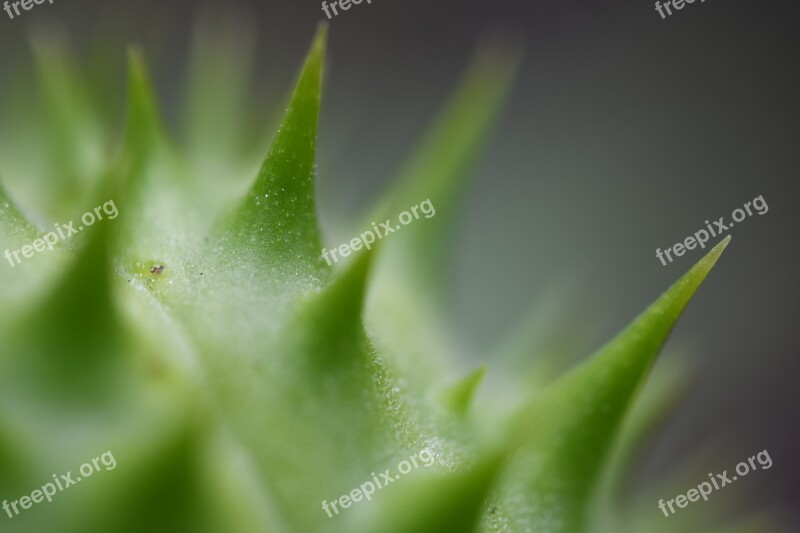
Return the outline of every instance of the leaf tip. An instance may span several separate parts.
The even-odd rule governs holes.
[[[132,45],[127,49],[128,67],[128,77],[127,132],[128,142],[138,148],[142,149],[159,138],[161,131],[160,117],[152,84],[142,49],[138,46]]]
[[[320,21],[320,23],[318,24],[312,46],[312,50],[319,53],[324,52],[326,48],[330,25],[325,21]]]
[[[467,414],[479,387],[483,381],[488,368],[485,363],[445,390],[443,394],[442,401],[445,407],[455,414],[462,417]]]

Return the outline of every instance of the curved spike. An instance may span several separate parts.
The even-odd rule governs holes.
[[[321,240],[317,222],[314,193],[314,168],[316,136],[327,33],[327,26],[321,25],[315,37],[279,131],[255,182],[233,219],[231,226],[237,245],[254,250],[263,260],[279,268],[285,266],[302,269],[304,274],[326,272],[326,266],[321,256]]]
[[[479,48],[472,63],[439,115],[431,125],[420,143],[400,171],[391,190],[385,194],[372,211],[372,219],[395,215],[394,211],[407,208],[409,202],[418,202],[426,196],[434,195],[443,205],[445,197],[454,195],[463,183],[464,173],[476,156],[476,150],[486,138],[499,113],[514,79],[519,60],[519,51],[503,46],[492,45]]]
[[[517,50],[498,46],[480,47],[473,63],[449,101],[400,172],[394,186],[377,204],[364,227],[371,221],[396,220],[399,213],[428,199],[437,211],[434,217],[421,223],[404,228],[401,237],[394,237],[392,247],[399,247],[404,243],[402,256],[407,257],[401,269],[414,272],[433,294],[440,292],[444,285],[440,272],[447,271],[445,263],[450,254],[442,244],[449,242],[448,235],[456,221],[456,211],[469,171],[498,116],[514,78],[519,58]],[[404,253],[413,249],[413,254]]]
[[[515,479],[507,492],[522,495],[528,503],[527,508],[517,519],[531,529],[566,532],[582,530],[591,493],[607,459],[624,415],[653,362],[676,322],[730,240],[729,236],[715,247],[627,328],[590,359],[561,378],[538,396],[516,421],[511,439],[512,445],[521,447],[515,471],[535,472],[533,476]]]
[[[164,128],[158,107],[157,100],[142,52],[137,47],[130,47],[128,51],[128,89],[124,149],[124,156],[133,160],[134,166],[143,165],[146,158],[152,154],[154,147],[164,140]]]
[[[280,472],[295,479],[291,484],[280,483],[272,487],[287,519],[300,531],[318,531],[327,519],[322,513],[309,513],[307,503],[313,493],[318,501],[340,489],[343,476],[358,469],[369,472],[377,460],[373,451],[391,443],[393,417],[403,412],[396,403],[389,408],[384,387],[385,373],[376,368],[374,352],[361,324],[361,313],[372,252],[363,251],[328,286],[297,303],[281,330],[280,341],[266,349],[262,366],[276,372],[269,381],[257,379],[249,404],[260,406],[255,417],[241,411],[239,400],[231,405],[231,421],[242,432],[269,479],[277,479],[274,472]],[[314,449],[322,437],[333,444],[320,452],[322,465],[313,474],[296,469],[306,461],[303,450]],[[280,431],[283,441],[294,443],[291,447],[273,445],[275,431]],[[237,398],[242,394],[237,384]]]
[[[316,364],[336,366],[342,362],[366,355],[370,351],[365,344],[366,340],[362,324],[362,312],[370,269],[376,249],[369,251],[364,250],[324,289],[302,305],[295,324],[295,335],[301,340],[303,348],[297,349],[295,353],[304,353],[317,359]]]
[[[88,240],[68,267],[63,276],[41,302],[35,304],[31,313],[21,317],[10,335],[8,344],[10,352],[16,356],[8,363],[19,372],[10,371],[9,375],[18,376],[20,381],[27,381],[32,390],[46,389],[48,394],[56,394],[66,388],[72,392],[67,396],[75,396],[75,383],[80,382],[87,395],[92,390],[106,390],[110,385],[107,363],[113,360],[120,342],[121,325],[113,302],[111,281],[112,273],[110,254],[111,229],[106,220],[84,230],[89,233]]]
[[[91,185],[93,180],[102,169],[103,161],[102,133],[88,92],[81,82],[82,78],[69,54],[65,36],[61,38],[59,32],[40,28],[32,34],[31,41],[42,93],[43,107],[47,127],[46,132],[52,139],[46,146],[53,151],[51,164],[57,169],[59,180],[53,184],[66,189],[67,197],[78,196],[80,191]]]
[[[104,192],[117,198],[121,205],[139,202],[153,175],[152,169],[153,160],[168,152],[169,142],[158,106],[156,93],[152,84],[143,53],[136,47],[128,47],[127,91],[125,107],[125,128],[122,148],[119,157],[110,167],[100,181],[96,192]],[[173,180],[180,180],[181,172],[163,172],[158,176]]]
[[[442,395],[442,402],[446,408],[459,417],[463,417],[467,414],[479,386],[482,382],[485,376],[488,367],[484,364],[445,390]]]

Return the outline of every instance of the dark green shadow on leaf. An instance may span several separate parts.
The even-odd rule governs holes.
[[[504,460],[504,455],[491,454],[466,470],[458,473],[422,475],[396,479],[393,485],[388,485],[375,495],[374,510],[360,523],[354,524],[351,530],[367,532],[378,531],[385,533],[434,533],[449,532],[470,533],[478,530],[489,493],[497,478]]]

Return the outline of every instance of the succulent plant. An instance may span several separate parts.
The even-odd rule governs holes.
[[[352,236],[428,198],[436,206],[437,217],[412,224],[332,268],[320,257],[323,246],[315,202],[315,148],[327,29],[318,30],[281,123],[257,174],[246,144],[239,144],[244,103],[219,93],[237,94],[242,75],[208,45],[186,99],[191,110],[186,145],[180,150],[162,121],[141,53],[130,51],[124,135],[118,147],[77,72],[57,45],[40,39],[35,47],[44,98],[41,121],[16,122],[15,141],[1,147],[0,250],[18,250],[59,224],[112,200],[120,213],[14,266],[0,265],[0,499],[14,500],[109,450],[117,465],[13,516],[0,514],[2,532],[304,532],[317,531],[414,532],[523,531],[562,532],[645,530],[630,512],[617,514],[616,499],[636,434],[669,394],[658,396],[642,418],[628,416],[648,373],[677,319],[729,241],[723,240],[608,344],[584,362],[534,389],[507,388],[520,396],[506,404],[479,394],[487,366],[453,379],[466,363],[442,324],[437,303],[447,267],[446,248],[465,174],[499,111],[514,73],[514,54],[499,48],[483,50],[391,189],[367,216],[353,219]],[[434,459],[336,513],[327,513],[321,502],[334,502],[421,452]],[[650,532],[675,527],[681,517],[662,518],[654,502],[645,521]]]

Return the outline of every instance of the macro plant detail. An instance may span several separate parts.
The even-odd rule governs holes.
[[[469,169],[500,111],[514,77],[516,51],[496,46],[483,48],[387,193],[367,215],[352,220],[352,236],[428,198],[438,214],[331,266],[319,253],[325,248],[315,200],[317,126],[322,93],[327,31],[323,25],[314,38],[279,126],[269,142],[237,143],[244,104],[217,96],[220,85],[235,94],[246,78],[201,42],[196,71],[189,74],[186,146],[176,141],[163,121],[142,53],[129,52],[125,127],[118,146],[68,58],[47,38],[34,44],[43,96],[42,156],[28,169],[29,150],[4,151],[0,167],[0,249],[20,249],[54,226],[114,198],[115,223],[102,223],[0,274],[0,499],[22,496],[101,449],[114,450],[115,470],[3,523],[3,532],[284,532],[654,531],[696,528],[693,515],[674,515],[667,524],[652,500],[646,513],[633,501],[624,512],[619,499],[636,439],[673,397],[673,382],[639,403],[649,371],[676,322],[730,241],[726,236],[602,349],[541,387],[522,391],[514,407],[493,414],[491,398],[480,396],[489,365],[452,380],[459,371],[458,352],[440,327],[437,302],[450,266],[445,250]],[[436,459],[430,468],[417,468],[344,513],[327,513],[320,507],[422,450]],[[19,133],[19,146],[37,137],[34,124]]]

